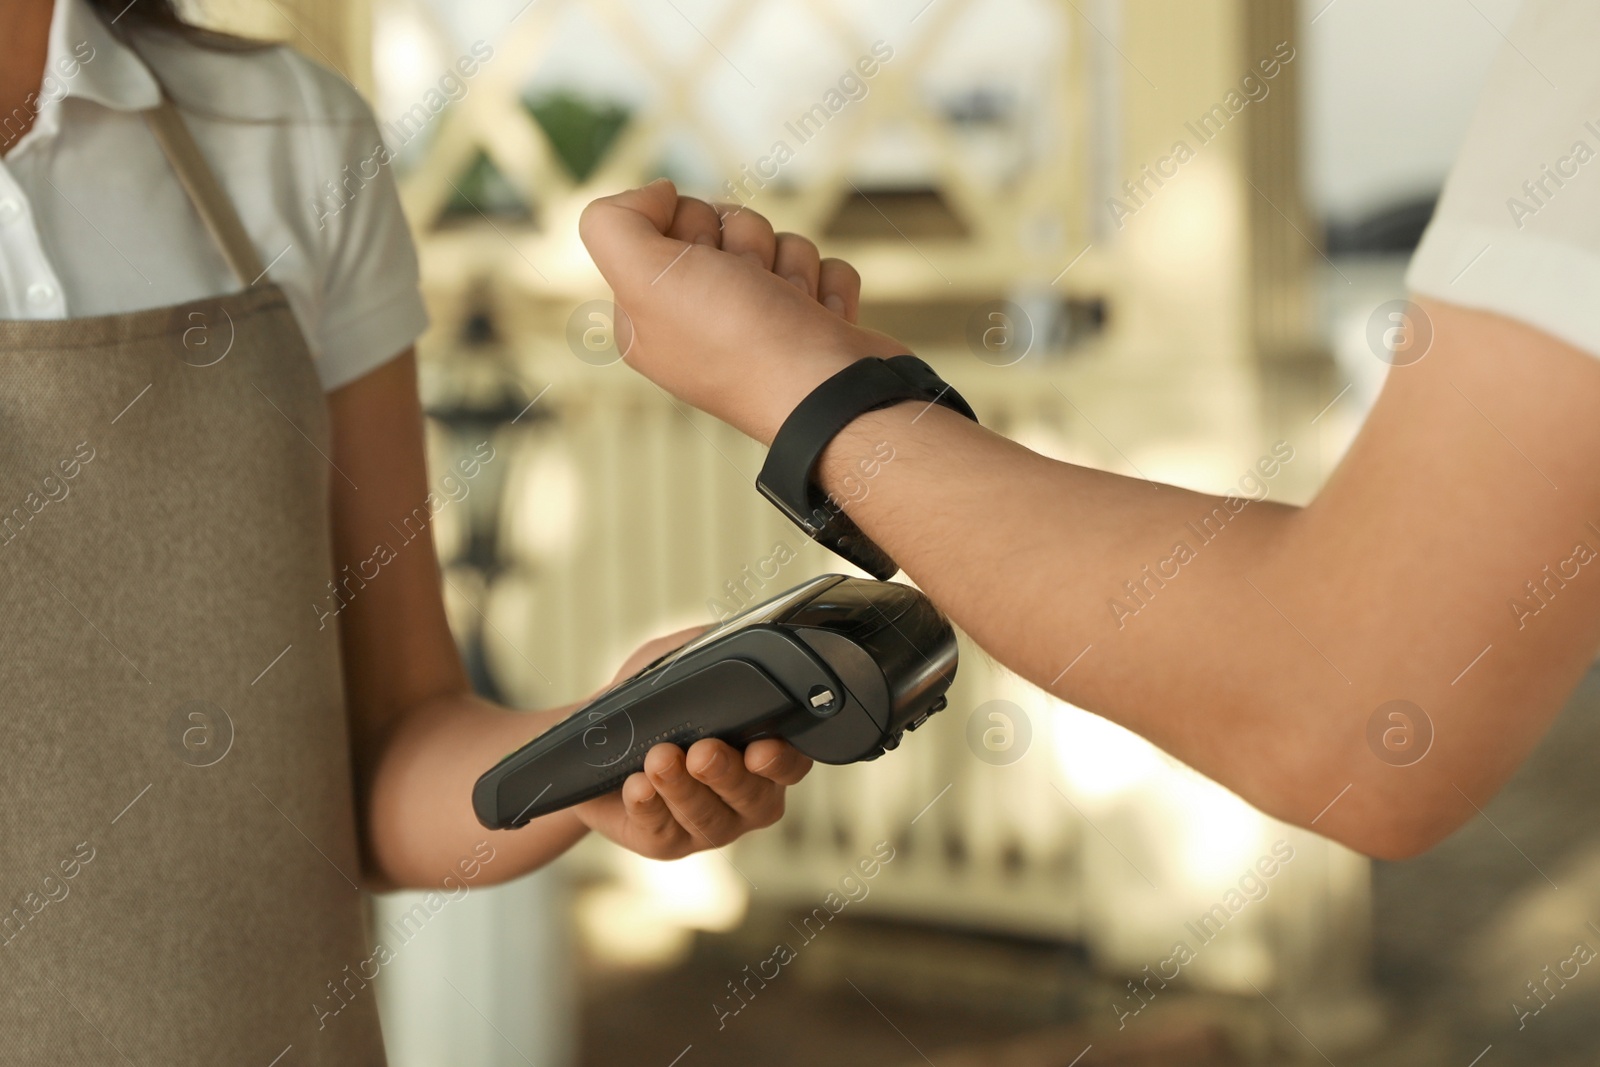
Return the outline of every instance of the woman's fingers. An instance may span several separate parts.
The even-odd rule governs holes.
[[[782,786],[791,786],[802,780],[812,767],[813,761],[786,742],[773,739],[764,739],[751,743],[744,755],[744,765],[753,774]]]
[[[713,847],[726,844],[741,832],[740,818],[710,787],[695,779],[686,769],[684,752],[674,745],[664,743],[656,746],[646,756],[645,773],[677,819],[701,847]]]
[[[773,269],[776,250],[776,236],[769,221],[758,213],[742,206],[719,204],[722,225],[721,248],[725,251],[745,258],[767,270]]]
[[[853,324],[857,322],[859,313],[861,280],[858,272],[846,261],[834,257],[820,261],[817,299],[833,312]]]
[[[723,846],[747,831],[773,825],[784,813],[785,787],[801,780],[813,763],[786,742],[773,739],[754,742],[744,754],[717,739],[702,739],[686,753],[670,743],[658,744],[647,754],[643,772],[629,775],[619,792],[587,801],[579,810],[585,824],[635,852],[658,859],[672,859],[707,848]]]
[[[815,299],[818,295],[820,264],[820,256],[815,243],[797,234],[781,233],[776,235],[776,249],[772,271]]]
[[[666,803],[645,774],[636,772],[626,779],[621,791],[623,807],[627,817],[639,830],[650,836],[666,840],[675,836],[678,825]]]
[[[692,745],[686,757],[686,766],[693,777],[712,789],[717,795],[739,818],[745,829],[769,825],[781,816],[783,808],[782,787],[771,780],[749,771],[741,754],[720,740],[704,739]]]

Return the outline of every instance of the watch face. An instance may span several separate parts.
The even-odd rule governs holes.
[[[842,575],[823,575],[759,604],[755,605],[715,626],[645,667],[635,678],[664,671],[680,658],[744,628],[778,620],[831,586],[845,580]]]
[[[821,530],[812,524],[810,516],[799,513],[777,491],[773,489],[763,480],[758,478],[756,485],[759,492],[791,521],[802,529],[809,537],[816,538]]]

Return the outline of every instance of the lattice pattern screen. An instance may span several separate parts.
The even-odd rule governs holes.
[[[1089,72],[1084,25],[1063,0],[941,0],[864,4],[763,0],[559,0],[473,5],[471,14],[418,0],[391,0],[377,12],[379,109],[408,150],[403,184],[409,213],[429,239],[450,245],[447,220],[482,211],[500,227],[507,247],[504,266],[544,292],[591,293],[595,278],[573,243],[575,215],[590,197],[666,173],[696,194],[749,204],[789,230],[836,236],[837,248],[873,269],[884,290],[908,294],[1006,290],[1014,279],[1049,284],[1088,242]],[[474,74],[442,89],[423,72],[446,71],[461,56],[476,57]]]

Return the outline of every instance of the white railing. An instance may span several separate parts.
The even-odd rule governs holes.
[[[1275,824],[1131,735],[1013,678],[967,642],[950,707],[883,760],[848,768],[820,767],[794,794],[786,822],[727,851],[725,880],[762,905],[813,907],[878,840],[897,849],[862,910],[959,926],[1084,942],[1106,966],[1136,974],[1167,959],[1180,939],[1197,949],[1184,975],[1203,985],[1248,992],[1250,983],[1315,1006],[1348,1008],[1361,989],[1367,891],[1365,861],[1310,835]],[[479,602],[492,622],[489,662],[515,698],[532,706],[582,698],[641,640],[678,626],[713,621],[735,583],[746,599],[774,593],[842,563],[803,540],[751,487],[761,452],[737,432],[669,401],[624,366],[588,367],[554,344],[525,368],[528,382],[551,387],[541,402],[553,416],[511,454],[506,546],[519,566]],[[1053,367],[1010,369],[1010,380],[961,352],[934,359],[972,397],[985,421],[1050,452],[1115,470],[1131,465],[1203,488],[1226,489],[1267,445],[1247,439],[1250,422],[1182,378],[1117,380],[1111,365],[1092,355]],[[1013,762],[985,761],[969,732],[969,720],[980,707],[1009,717],[981,724],[1031,733],[1026,753]],[[1199,945],[1194,928],[1243,878],[1250,901],[1226,912],[1227,934]],[[1154,447],[1174,418],[1186,419],[1208,447],[1175,464],[1170,446]],[[1249,873],[1281,840],[1294,852],[1268,880]],[[1313,449],[1302,448],[1299,481],[1318,481]],[[610,854],[594,849],[585,862],[606,865]],[[1209,374],[1209,392],[1229,392]]]
[[[1044,0],[1005,7],[978,1],[784,4],[547,0],[444,30],[449,11],[414,0],[378,3],[379,40],[433,42],[406,60],[412,70],[449,66],[480,32],[494,52],[410,147],[401,190],[421,243],[425,284],[440,328],[422,348],[436,366],[451,358],[470,285],[485,284],[518,375],[555,418],[505,438],[510,492],[502,539],[517,567],[483,591],[464,573],[448,594],[455,619],[473,626],[474,603],[489,615],[489,663],[513,698],[532,707],[582,699],[644,638],[714,617],[708,603],[754,572],[772,593],[840,563],[801,539],[751,488],[761,454],[735,431],[672,403],[621,366],[589,367],[570,353],[562,335],[574,305],[606,295],[576,238],[576,215],[590,198],[653,177],[665,160],[688,191],[748,202],[782,228],[827,235],[824,254],[850,257],[866,276],[868,301],[909,306],[1077,295],[1107,302],[1109,329],[1065,360],[1041,353],[1010,369],[985,365],[963,351],[927,352],[997,430],[1062,459],[1220,490],[1273,444],[1262,437],[1248,293],[1249,166],[1243,145],[1219,139],[1122,235],[1095,224],[1096,208],[1139,159],[1164,149],[1255,57],[1236,27],[1258,4],[1180,0]],[[866,905],[889,915],[1085,942],[1105,965],[1136,975],[1171,958],[1173,948],[1281,838],[1295,855],[1182,969],[1194,982],[1244,991],[1253,983],[1305,1008],[1298,1025],[1348,1031],[1362,1010],[1367,864],[1343,850],[1269,822],[1132,737],[1007,676],[966,644],[951,707],[887,758],[859,768],[821,768],[795,792],[785,824],[707,860],[738,897],[810,908],[880,839],[897,847]],[[528,90],[589,78],[633,109],[621,135],[591,175],[575,181],[520,101]],[[433,226],[480,151],[537,212],[537,226],[499,217]],[[865,235],[888,189],[930,190],[961,235]],[[983,761],[967,738],[969,716],[991,701],[1009,701],[1033,734],[1026,755],[1005,766]],[[846,97],[815,138],[791,126],[867,56],[876,60],[860,98]],[[1301,458],[1276,487],[1292,500],[1321,482],[1320,448],[1294,439]],[[385,83],[378,55],[379,119],[392,120],[418,98]],[[592,843],[573,862],[604,867],[621,861]],[[780,543],[796,553],[792,563],[762,569]],[[772,154],[777,140],[794,151],[770,179]],[[1006,91],[986,102],[970,91],[992,83]]]

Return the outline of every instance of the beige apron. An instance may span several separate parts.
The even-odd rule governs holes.
[[[356,825],[336,626],[317,628],[331,575],[328,413],[311,357],[282,291],[270,283],[230,204],[170,104],[148,113],[150,126],[245,290],[239,293],[151,311],[58,321],[0,321],[0,706],[5,737],[0,788],[0,1064],[367,1065],[383,1063],[358,872]]]

